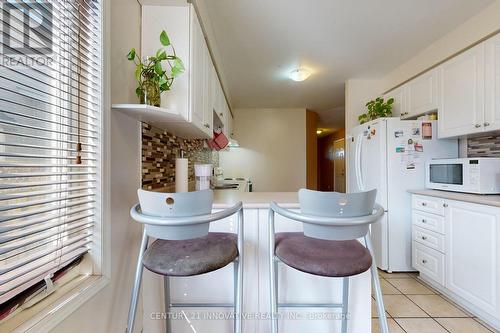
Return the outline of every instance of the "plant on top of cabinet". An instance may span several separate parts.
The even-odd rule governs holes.
[[[135,48],[132,48],[127,55],[127,59],[134,62],[136,65],[135,75],[138,85],[136,92],[141,104],[146,104],[160,107],[161,93],[170,90],[175,78],[184,72],[185,67],[181,59],[176,54],[175,49],[171,43],[167,33],[163,30],[160,35],[160,43],[165,47],[171,46],[172,54],[169,54],[166,49],[162,48],[158,49],[155,56],[150,56],[142,58],[137,54]],[[168,64],[169,69],[165,70],[162,65],[163,61]]]
[[[394,98],[390,98],[385,102],[383,98],[379,97],[374,100],[369,101],[365,106],[367,107],[368,111],[358,117],[359,124],[362,124],[375,119],[383,117],[388,117],[392,115],[392,111],[394,100]]]

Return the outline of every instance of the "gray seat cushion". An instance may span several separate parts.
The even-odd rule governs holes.
[[[165,276],[190,276],[202,274],[210,272],[226,266],[238,257],[237,238],[236,234],[226,233],[210,233],[206,236],[187,240],[163,240],[159,239],[153,242],[147,249],[143,257],[142,264],[149,270]]]
[[[360,243],[356,240],[344,241],[334,241],[317,239],[304,236],[304,234],[299,232],[292,232],[288,233],[277,233],[275,245],[276,247],[276,256],[287,265],[303,272],[321,276],[334,277],[343,277],[356,275],[367,271],[371,266],[372,262],[372,258],[369,251]]]

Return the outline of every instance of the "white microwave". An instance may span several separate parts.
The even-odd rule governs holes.
[[[500,158],[459,158],[457,159],[440,159],[430,160],[426,165],[426,187],[432,189],[470,193],[481,194],[500,194]]]

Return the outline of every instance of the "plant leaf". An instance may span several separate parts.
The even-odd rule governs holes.
[[[185,69],[182,61],[179,57],[174,60],[174,64],[171,70],[171,74],[173,78],[177,77],[182,73],[183,73]]]
[[[156,55],[157,60],[162,61],[162,60],[166,60],[167,59],[167,55],[165,51],[160,49],[160,51],[159,49]]]
[[[132,48],[127,55],[127,59],[131,61],[135,59],[136,53],[136,52],[135,48]]]
[[[163,46],[168,46],[170,45],[170,41],[168,36],[166,32],[164,31],[166,30],[163,30],[160,35],[160,41]]]
[[[170,90],[170,85],[169,87],[168,82],[166,82],[160,85],[160,90],[162,91],[166,91]]]
[[[162,75],[163,74],[163,70],[161,64],[161,62],[157,61],[159,62],[155,62],[155,71],[158,75]]]
[[[137,87],[135,91],[137,96],[140,98],[143,93],[143,91],[141,87]]]
[[[138,64],[136,67],[135,73],[135,77],[138,82],[142,81],[141,80],[142,69],[143,65],[142,64]]]

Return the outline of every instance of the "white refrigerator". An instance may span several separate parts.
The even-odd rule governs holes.
[[[372,225],[371,230],[375,253],[375,258],[379,268],[390,272],[395,271],[413,271],[411,263],[412,224],[411,219],[411,197],[407,191],[411,189],[421,189],[425,187],[425,162],[430,159],[437,158],[453,158],[458,156],[458,141],[454,139],[437,139],[437,121],[403,120],[396,118],[381,118],[353,128],[346,136],[347,192],[356,192],[377,189],[377,203],[383,206],[386,212],[378,222]]]

